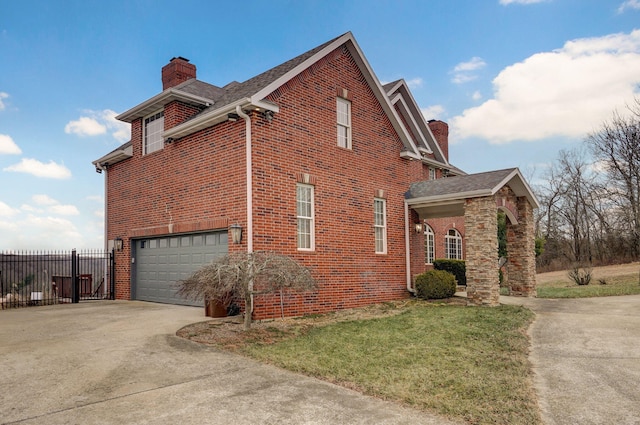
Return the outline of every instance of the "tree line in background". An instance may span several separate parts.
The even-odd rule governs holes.
[[[612,118],[586,137],[581,145],[571,150],[562,150],[557,159],[543,175],[544,183],[534,189],[541,205],[537,212],[536,223],[537,231],[536,252],[539,272],[563,269],[577,265],[583,266],[612,264],[634,261],[640,259],[640,97],[631,105],[627,105],[628,114],[613,113]]]

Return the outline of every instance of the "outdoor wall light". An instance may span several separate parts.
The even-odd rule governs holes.
[[[235,113],[229,113],[228,116],[228,121],[234,122],[238,120],[239,119],[239,115]]]
[[[114,249],[117,251],[122,251],[123,247],[123,240],[120,238],[116,238],[114,241]]]
[[[421,233],[423,229],[423,226],[421,222],[417,222],[419,223],[415,223],[415,232],[417,233]]]
[[[232,224],[229,228],[231,235],[232,242],[235,244],[240,244],[242,240],[242,226],[239,224]]]

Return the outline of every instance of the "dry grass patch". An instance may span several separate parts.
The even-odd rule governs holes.
[[[569,277],[567,271],[560,271],[545,273],[541,273],[537,275],[537,289],[538,297],[543,298],[575,298],[609,296],[630,295],[640,294],[640,263],[636,263],[599,267],[593,268],[591,281],[590,285],[580,286],[574,283]]]

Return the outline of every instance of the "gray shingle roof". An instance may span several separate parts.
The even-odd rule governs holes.
[[[201,111],[200,114],[205,113],[211,109],[218,109],[241,99],[249,97],[267,86],[297,66],[302,63],[333,42],[344,35],[343,34],[304,53],[294,58],[241,83],[235,82],[229,83],[223,88],[214,87],[219,90],[214,97],[209,97],[202,93],[191,93],[214,100],[214,105]],[[175,87],[181,90],[183,88]]]
[[[500,170],[481,173],[416,182],[411,184],[409,190],[406,194],[407,199],[441,196],[480,191],[492,191],[511,174],[518,169],[514,168]]]

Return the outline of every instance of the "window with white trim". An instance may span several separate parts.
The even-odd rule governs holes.
[[[386,254],[387,250],[387,246],[386,235],[387,231],[386,214],[386,200],[378,198],[374,198],[374,221],[375,243],[375,253],[382,254]]]
[[[425,264],[433,264],[435,257],[435,235],[433,230],[430,226],[425,224]]]
[[[164,111],[162,110],[144,118],[144,134],[143,153],[144,155],[163,149],[164,145],[164,141],[162,135],[164,131]]]
[[[345,99],[337,98],[337,145],[343,148],[350,149],[352,148],[351,133],[351,102]]]
[[[296,197],[297,211],[297,246],[298,250],[303,250],[310,251],[314,250],[314,186],[303,184],[298,184],[297,187]]]
[[[429,167],[429,179],[431,180],[435,180],[436,178],[436,169],[432,167]]]
[[[462,238],[459,232],[455,229],[450,229],[445,237],[446,249],[446,259],[456,259],[461,260],[463,256],[462,253]]]

